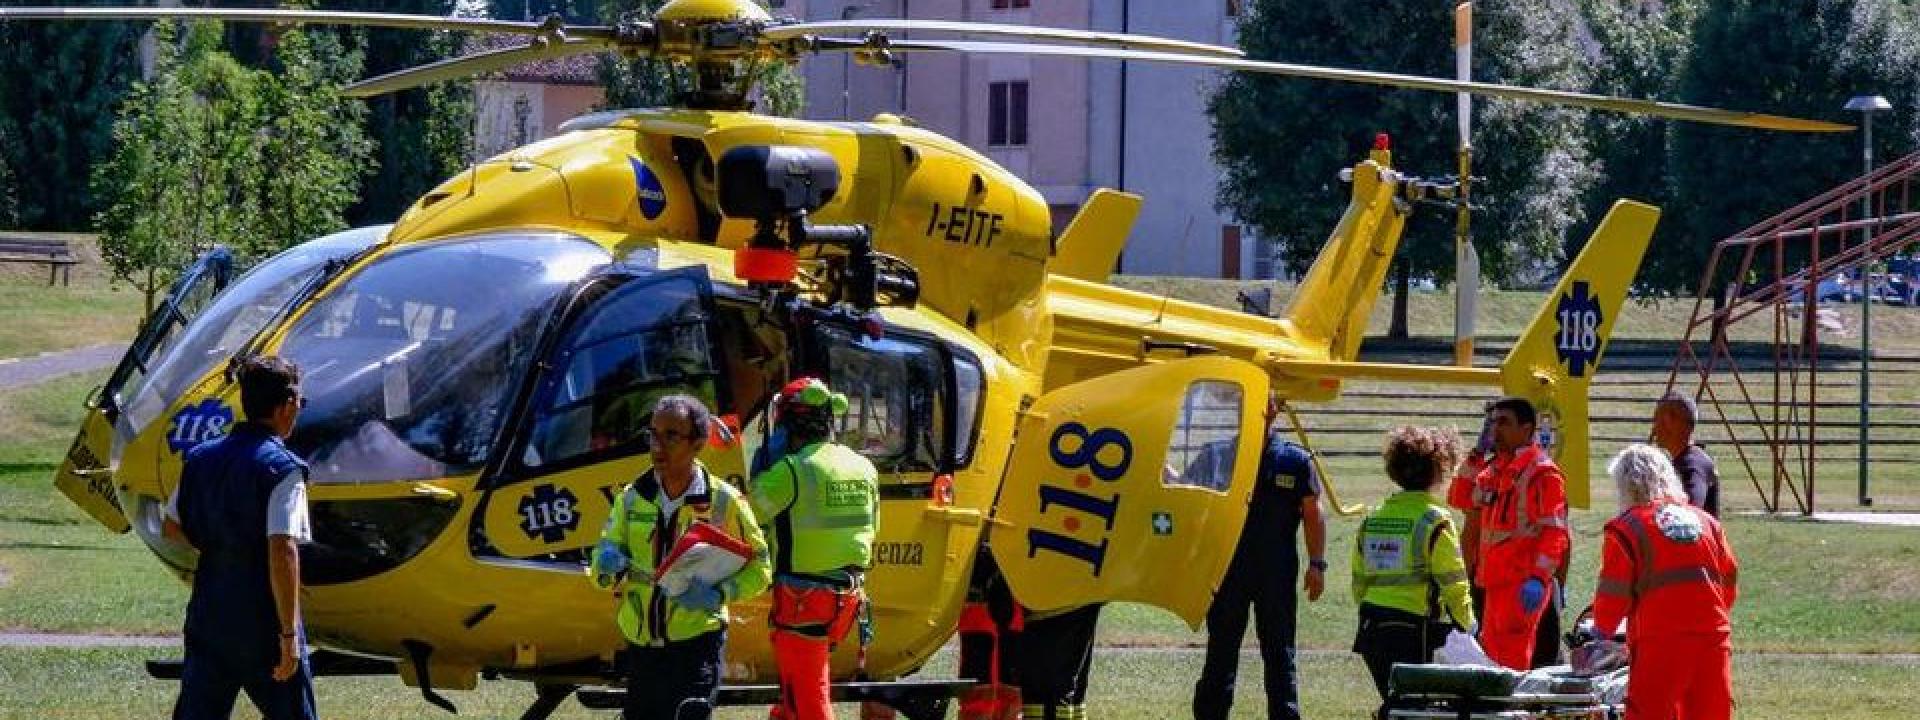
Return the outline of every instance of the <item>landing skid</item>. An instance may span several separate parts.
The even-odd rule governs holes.
[[[958,679],[910,679],[888,681],[834,683],[831,696],[837,702],[876,702],[891,706],[908,720],[939,720],[945,717],[953,697],[973,685],[973,681]],[[569,682],[541,682],[535,681],[536,698],[520,716],[521,720],[546,720],[571,696],[577,696],[581,705],[594,709],[620,709],[624,700],[624,689],[604,687],[583,688]],[[315,649],[308,658],[313,677],[394,676],[400,674],[396,661]],[[778,702],[779,690],[777,685],[725,685],[719,689],[717,704],[721,706],[771,705]],[[146,662],[147,674],[156,679],[179,680],[185,664],[180,660],[151,660]]]
[[[836,683],[831,686],[831,696],[835,702],[878,702],[892,707],[908,720],[939,720],[945,717],[952,698],[962,691],[974,685],[974,681],[957,679],[902,679],[893,681]],[[717,706],[770,705],[779,701],[779,688],[775,685],[724,685],[718,691]],[[620,709],[624,700],[624,690],[613,688],[592,688],[578,690],[578,699],[583,706],[595,709]]]

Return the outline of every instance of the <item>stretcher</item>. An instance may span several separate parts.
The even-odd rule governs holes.
[[[1566,665],[1548,667],[1526,673],[1476,666],[1423,664],[1415,665],[1400,664],[1393,667],[1389,682],[1390,692],[1386,705],[1388,720],[1617,720],[1624,717],[1624,668],[1598,677],[1578,676]]]

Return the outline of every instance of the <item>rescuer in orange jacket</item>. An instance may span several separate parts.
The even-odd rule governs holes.
[[[1522,671],[1532,668],[1537,627],[1551,603],[1568,558],[1567,507],[1564,476],[1545,451],[1535,443],[1537,423],[1534,407],[1524,398],[1507,397],[1489,407],[1489,433],[1494,454],[1470,480],[1458,477],[1449,491],[1449,503],[1467,512],[1466,550],[1475,585],[1483,590],[1485,602],[1478,639],[1491,659],[1509,668]]]
[[[1628,621],[1629,676],[1626,720],[1722,720],[1731,716],[1730,612],[1737,596],[1737,562],[1718,522],[1709,513],[1687,504],[1688,498],[1663,450],[1636,443],[1625,449],[1608,467],[1618,487],[1621,513],[1605,525],[1600,579],[1593,607],[1596,628],[1603,637],[1612,637],[1623,618]]]

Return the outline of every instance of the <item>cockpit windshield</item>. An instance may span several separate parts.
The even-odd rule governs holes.
[[[575,236],[558,233],[516,233],[473,236],[398,250],[374,262],[321,299],[297,321],[278,352],[299,364],[308,405],[301,415],[289,444],[312,464],[312,481],[326,483],[373,483],[436,478],[473,471],[487,459],[511,401],[512,390],[535,352],[541,330],[570,285],[611,258],[600,246]]]
[[[116,399],[125,410],[117,421],[116,456],[121,448],[216,365],[227,360],[280,314],[290,299],[308,285],[323,278],[329,262],[345,260],[382,239],[390,227],[383,225],[350,230],[303,243],[264,261],[240,278],[234,285],[217,295],[182,333],[169,335],[152,357],[150,374],[132,373]]]

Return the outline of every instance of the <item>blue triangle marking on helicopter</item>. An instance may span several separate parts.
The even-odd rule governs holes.
[[[665,211],[667,204],[667,195],[659,179],[639,157],[630,156],[629,161],[634,173],[639,207],[645,219],[650,221],[656,219]]]

